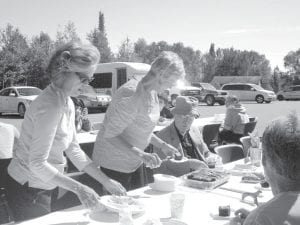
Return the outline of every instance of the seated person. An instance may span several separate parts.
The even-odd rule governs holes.
[[[226,113],[224,122],[223,127],[219,134],[219,143],[221,144],[225,142],[226,143],[236,143],[240,144],[240,138],[244,136],[244,128],[246,123],[249,122],[249,117],[246,113],[246,110],[244,106],[243,106],[239,103],[239,99],[235,96],[228,96],[225,103],[226,107]]]
[[[263,205],[257,208],[249,214],[249,211],[243,209],[237,210],[238,217],[234,218],[231,224],[243,223],[243,225],[281,225],[283,224],[296,225],[300,224],[300,134],[300,122],[295,112],[287,116],[271,122],[266,128],[263,134],[262,141],[262,163],[266,179],[269,183],[274,196],[272,199]]]
[[[12,158],[13,150],[13,146],[14,142],[18,139],[20,135],[18,130],[17,129],[17,128],[10,124],[0,122],[0,159],[5,159]]]
[[[92,126],[90,121],[87,117],[88,111],[84,104],[82,100],[75,97],[71,97],[71,98],[73,101],[75,108],[75,126],[77,133],[86,131],[87,132],[92,130]]]
[[[174,116],[173,115],[168,107],[168,99],[167,99],[163,96],[162,95],[158,95],[160,110],[160,121],[163,121],[165,119],[173,119]]]
[[[194,120],[199,114],[196,108],[198,104],[198,100],[195,97],[179,96],[176,99],[176,105],[171,111],[174,116],[174,121],[169,125],[157,133],[156,135],[161,139],[179,150],[180,155],[176,155],[175,160],[169,159],[168,160],[168,156],[163,153],[156,148],[153,149],[154,152],[158,154],[161,159],[164,160],[159,168],[154,169],[154,173],[161,173],[168,174],[176,176],[180,176],[189,172],[193,170],[196,170],[203,166],[206,167],[206,158],[215,158],[216,162],[219,158],[216,154],[211,153],[208,149],[206,145],[203,141],[202,134],[198,127],[192,126]]]

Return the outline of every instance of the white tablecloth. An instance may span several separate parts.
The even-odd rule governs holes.
[[[230,220],[216,220],[212,218],[211,214],[218,214],[218,207],[222,205],[229,205],[232,209],[236,210],[242,207],[251,210],[257,207],[250,201],[247,203],[241,201],[241,193],[239,193],[222,189],[222,187],[230,189],[231,188],[243,191],[248,191],[252,192],[256,191],[259,184],[247,184],[241,183],[241,176],[232,176],[228,182],[219,188],[209,191],[200,190],[182,186],[178,186],[176,192],[180,192],[185,194],[185,199],[184,212],[182,220],[189,225],[197,225],[202,224],[209,225],[228,224]],[[77,225],[96,224],[119,224],[118,219],[118,214],[110,212],[98,212],[90,215],[81,205],[73,208],[52,213],[48,215],[35,219],[21,223],[23,225],[41,224],[46,225]],[[159,192],[153,190],[147,186],[130,192],[130,194],[137,195],[148,196],[151,198],[141,198],[138,200],[142,201],[146,208],[146,212],[142,214],[133,215],[135,225],[143,224],[148,218],[165,218],[170,217],[170,208],[169,203],[170,193]],[[272,198],[272,194],[270,190],[263,190],[262,196],[257,199],[261,203],[265,202]],[[231,168],[236,164],[244,163],[242,159],[233,163],[226,165],[226,168]]]

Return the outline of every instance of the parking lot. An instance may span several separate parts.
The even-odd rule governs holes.
[[[288,114],[290,111],[295,110],[299,113],[300,111],[300,101],[274,101],[269,104],[263,103],[265,104],[258,104],[255,102],[241,102],[246,108],[249,115],[258,117],[258,121],[257,128],[261,136],[264,129],[268,122],[277,117]],[[202,117],[207,117],[215,115],[213,114],[218,114],[225,113],[225,106],[220,106],[217,104],[214,106],[208,106],[204,103],[199,105],[199,111]],[[0,115],[0,121],[11,124],[15,126],[20,130],[23,119],[16,115]],[[95,122],[101,122],[103,119],[105,114],[100,112],[91,112],[88,116],[92,123]]]

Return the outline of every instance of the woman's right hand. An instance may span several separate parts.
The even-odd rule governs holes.
[[[85,185],[80,184],[74,191],[85,208],[93,210],[93,209],[97,208],[99,204],[99,200],[100,198],[98,194],[92,189],[89,187]]]
[[[126,190],[122,185],[122,184],[112,179],[108,179],[104,184],[103,182],[103,185],[107,191],[114,195],[126,195]]]
[[[162,161],[161,160],[157,154],[155,153],[149,153],[143,152],[143,154],[141,156],[142,160],[146,167],[150,167],[151,169],[156,168],[160,166]]]

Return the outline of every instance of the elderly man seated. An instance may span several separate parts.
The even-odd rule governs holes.
[[[266,178],[270,185],[274,196],[270,201],[259,207],[250,213],[244,209],[238,210],[235,213],[240,216],[231,221],[231,224],[256,225],[284,225],[282,224],[296,225],[300,225],[300,123],[299,119],[295,113],[291,113],[287,117],[278,119],[270,123],[265,130],[262,139],[262,147],[263,151],[262,158],[262,162]],[[245,217],[247,220],[243,221]]]
[[[154,173],[161,173],[168,174],[176,176],[180,176],[189,172],[193,170],[197,170],[201,167],[207,167],[206,161],[209,157],[215,161],[219,160],[219,157],[215,154],[211,153],[208,149],[206,145],[203,141],[202,134],[199,128],[192,125],[194,118],[200,116],[196,108],[198,105],[198,100],[193,97],[182,96],[178,96],[176,100],[176,104],[174,108],[171,109],[171,111],[174,116],[174,121],[169,125],[157,133],[156,135],[164,141],[169,144],[178,149],[181,155],[176,155],[175,160],[171,159],[168,159],[168,155],[166,155],[158,149],[154,148],[154,152],[158,154],[161,159],[163,160],[162,165],[158,168],[154,169]]]

